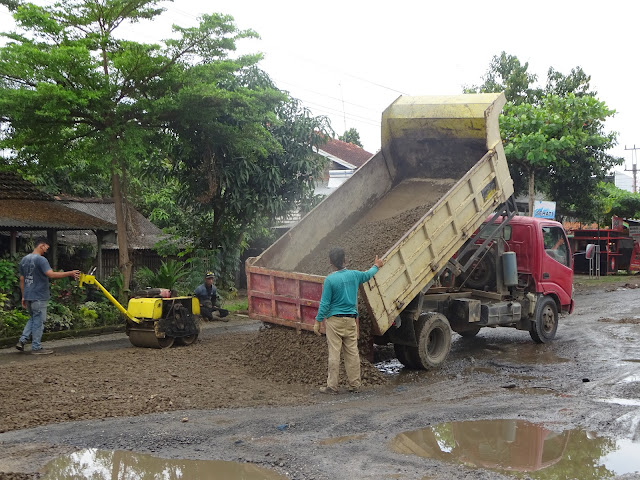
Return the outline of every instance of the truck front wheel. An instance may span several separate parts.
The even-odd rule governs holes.
[[[416,323],[415,328],[417,343],[417,347],[408,347],[408,352],[412,362],[415,366],[426,370],[438,367],[444,362],[448,355],[451,347],[451,329],[447,319],[443,314],[432,312],[421,314]]]
[[[556,335],[558,324],[558,313],[557,306],[552,297],[544,296],[537,301],[535,312],[535,317],[531,324],[530,331],[531,338],[537,343],[547,343],[552,341]]]

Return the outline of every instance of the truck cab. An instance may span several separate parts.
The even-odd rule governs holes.
[[[560,223],[552,220],[513,215],[490,217],[471,237],[441,276],[441,280],[416,297],[404,311],[393,328],[389,329],[378,343],[393,342],[399,361],[409,368],[432,368],[438,366],[447,357],[451,342],[450,329],[464,337],[473,337],[483,328],[508,327],[529,331],[531,338],[538,343],[549,343],[555,338],[560,313],[571,313],[575,305],[572,297],[573,281],[573,269],[571,249],[564,229]],[[451,273],[461,269],[457,275]]]
[[[551,220],[521,216],[515,216],[509,221],[510,237],[506,242],[510,251],[515,252],[517,261],[518,283],[518,288],[525,288],[537,294],[548,295],[555,299],[559,312],[572,313],[574,306],[572,295],[573,283],[573,259],[565,230],[560,223]]]

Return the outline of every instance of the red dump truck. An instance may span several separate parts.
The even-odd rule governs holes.
[[[382,149],[341,186],[259,256],[247,259],[246,266],[250,317],[307,331],[313,328],[325,276],[330,273],[327,251],[334,246],[344,247],[349,268],[369,269],[376,254],[386,262],[373,278],[360,288],[359,317],[361,334],[379,344],[393,343],[398,359],[409,368],[431,368],[440,365],[449,353],[452,330],[467,336],[475,335],[482,327],[508,326],[529,331],[536,342],[548,342],[555,336],[559,313],[573,310],[571,254],[564,230],[557,222],[517,217],[512,185],[499,131],[498,118],[505,101],[504,94],[474,94],[431,97],[399,97],[382,115]]]

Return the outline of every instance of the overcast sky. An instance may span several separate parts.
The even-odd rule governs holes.
[[[383,110],[401,94],[414,95],[460,94],[464,86],[480,84],[492,58],[504,51],[529,64],[529,71],[538,75],[540,85],[546,84],[546,72],[550,66],[567,75],[573,67],[580,66],[592,77],[591,87],[598,92],[598,98],[618,112],[607,124],[607,130],[619,132],[619,145],[611,153],[625,158],[628,169],[636,158],[630,148],[640,145],[639,121],[640,99],[637,86],[640,66],[636,58],[640,4],[632,0],[593,1],[551,0],[528,1],[504,0],[395,1],[327,0],[316,2],[285,0],[179,0],[161,3],[168,10],[151,25],[135,25],[135,34],[144,40],[151,41],[169,37],[172,23],[184,26],[195,25],[199,14],[217,12],[232,15],[239,28],[256,30],[262,39],[242,41],[242,51],[261,52],[266,56],[260,66],[269,73],[279,87],[299,99],[317,115],[328,115],[337,135],[352,127],[357,129],[366,150],[375,153],[380,147],[380,117]],[[11,18],[4,7],[0,7],[2,30],[8,30]]]

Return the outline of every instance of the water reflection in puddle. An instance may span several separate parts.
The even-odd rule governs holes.
[[[186,480],[195,479],[230,480],[283,480],[288,478],[273,471],[251,464],[213,460],[200,460],[166,459],[144,454],[125,451],[116,451],[92,449],[86,449],[68,455],[62,456],[48,463],[45,467],[45,473],[41,478],[45,480],[70,479],[113,480],[138,479],[154,479],[173,480],[182,479]]]
[[[585,480],[599,480],[640,471],[637,459],[640,454],[640,443],[599,437],[581,430],[553,431],[540,425],[520,420],[482,420],[476,421],[445,423],[418,430],[410,431],[399,434],[392,440],[391,447],[396,453],[411,454],[433,459],[500,471],[504,473],[511,472],[518,477],[525,471],[528,478],[563,480],[578,478]]]

